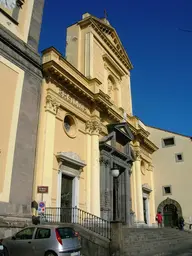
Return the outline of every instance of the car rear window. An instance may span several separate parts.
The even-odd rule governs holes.
[[[63,227],[65,228],[57,228],[57,230],[61,238],[61,239],[72,238],[74,237],[75,233],[75,231],[71,228],[65,227],[67,228]]]

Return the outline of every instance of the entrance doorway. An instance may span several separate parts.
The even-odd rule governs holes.
[[[166,204],[168,205],[165,205],[163,209],[164,225],[166,227],[174,227],[178,226],[178,216],[177,207],[175,205],[171,204]]]
[[[73,181],[73,177],[68,176],[62,173],[61,188],[61,207],[64,208],[71,208],[72,206],[72,189]]]
[[[61,213],[61,222],[63,222],[67,223],[71,222],[72,216],[72,203],[73,183],[73,179],[75,178],[66,175],[62,173],[61,182],[61,191],[60,198],[61,206],[61,210],[60,215]]]
[[[148,224],[147,221],[147,208],[146,210],[147,206],[146,208],[147,198],[143,198],[143,209],[144,217],[144,221],[147,225]]]

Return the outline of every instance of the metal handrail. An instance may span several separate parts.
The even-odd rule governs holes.
[[[47,207],[46,206],[43,220],[46,222],[51,223],[67,223],[78,224],[89,230],[90,230],[100,235],[109,239],[111,238],[111,226],[110,222],[90,213],[76,207],[71,207],[67,208],[63,207]]]

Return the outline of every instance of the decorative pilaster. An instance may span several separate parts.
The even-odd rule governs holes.
[[[150,197],[151,213],[151,221],[152,225],[156,226],[157,225],[155,221],[156,212],[155,205],[155,201],[154,186],[154,167],[150,162],[148,169],[148,170],[150,173],[150,178],[151,190]]]
[[[93,76],[93,33],[89,32],[87,34],[86,32],[85,39],[85,56],[84,54],[85,58],[85,76],[89,78],[92,78]]]
[[[87,158],[89,162],[89,167],[87,170],[87,191],[90,191],[90,197],[86,198],[89,200],[90,204],[90,212],[96,216],[100,216],[100,166],[99,159],[100,155],[99,148],[99,134],[101,130],[101,126],[99,120],[97,119],[91,119],[93,120],[88,120],[85,125],[86,130],[87,134],[87,142],[90,149],[87,153]]]
[[[38,146],[41,147],[40,154],[41,154],[40,159],[41,157],[40,163],[41,163],[37,169],[37,175],[41,175],[37,182],[38,182],[37,186],[48,186],[49,188],[49,193],[44,195],[44,201],[46,202],[46,206],[49,207],[51,206],[52,190],[52,186],[53,164],[54,147],[55,131],[55,119],[59,106],[55,98],[54,99],[51,95],[47,95],[46,99],[45,112],[42,114],[46,117],[42,119],[42,129],[40,129],[39,144]]]
[[[92,155],[91,149],[92,151],[91,144],[91,137],[92,125],[91,121],[87,121],[85,125],[86,135],[86,144],[87,142],[86,150],[87,148],[86,156],[87,154],[86,160],[87,158],[86,164],[87,162],[86,169],[86,187],[87,185],[86,196],[87,200],[86,201],[87,208],[87,212],[91,212],[91,175],[92,171],[91,164],[91,157],[92,159],[91,153]]]
[[[135,149],[135,154],[136,158],[135,165],[135,169],[136,187],[136,194],[137,208],[137,212],[136,217],[138,225],[139,224],[144,224],[144,220],[143,205],[143,199],[142,188],[141,171],[141,152],[139,147],[138,147],[136,148]]]

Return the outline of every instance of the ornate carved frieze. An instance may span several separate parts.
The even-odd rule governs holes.
[[[58,91],[59,96],[74,106],[82,111],[82,112],[87,113],[88,111],[88,109],[81,103],[76,99],[69,94],[59,88],[59,93]]]
[[[57,99],[54,99],[51,95],[47,95],[46,100],[46,105],[45,107],[46,111],[49,111],[56,115],[59,107],[59,105],[56,100]]]
[[[102,129],[101,124],[99,121],[95,120],[88,120],[85,125],[86,131],[87,132],[91,134],[99,135],[99,133],[100,133]]]

